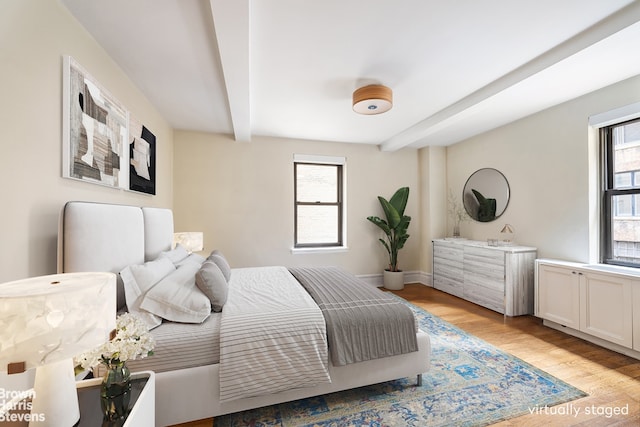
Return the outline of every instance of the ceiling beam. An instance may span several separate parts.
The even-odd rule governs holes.
[[[394,151],[415,143],[444,128],[454,125],[465,112],[487,100],[540,72],[560,62],[630,26],[640,21],[640,2],[635,1],[585,30],[521,66],[483,87],[383,142],[380,146],[381,151]]]
[[[250,21],[249,0],[210,0],[211,10],[225,84],[235,140],[247,142],[251,140],[250,89]]]

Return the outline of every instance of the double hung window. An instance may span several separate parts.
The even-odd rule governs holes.
[[[344,158],[326,158],[315,156],[295,156],[294,161],[294,190],[295,204],[294,247],[301,248],[343,247],[343,180]]]
[[[607,263],[640,267],[640,118],[629,121],[615,124],[601,128],[603,193],[602,210],[602,242],[603,262]]]

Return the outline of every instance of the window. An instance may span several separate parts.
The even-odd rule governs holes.
[[[328,158],[316,156],[304,156],[296,155],[294,159],[294,190],[295,204],[294,247],[301,248],[343,247],[343,174],[344,158]]]
[[[640,267],[640,118],[626,122],[615,124],[601,128],[602,159],[603,177],[603,213],[602,217],[603,231],[603,262],[607,263]]]

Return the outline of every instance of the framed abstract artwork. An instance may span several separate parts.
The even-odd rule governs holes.
[[[136,120],[132,118],[130,122],[129,153],[130,162],[129,167],[129,189],[154,195],[156,194],[156,139],[154,134]]]
[[[129,111],[121,104],[90,75],[71,57],[65,56],[64,60],[63,83],[63,160],[62,174],[64,177],[121,189],[129,189],[129,151],[128,147],[129,131]]]

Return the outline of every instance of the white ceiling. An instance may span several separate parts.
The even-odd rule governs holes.
[[[640,74],[640,1],[624,0],[396,0],[60,0],[176,129],[232,134],[237,141],[248,141],[255,135],[380,145],[383,150],[453,143],[613,83]],[[351,94],[357,87],[377,82],[393,88],[394,107],[385,114],[361,117],[351,110]]]

